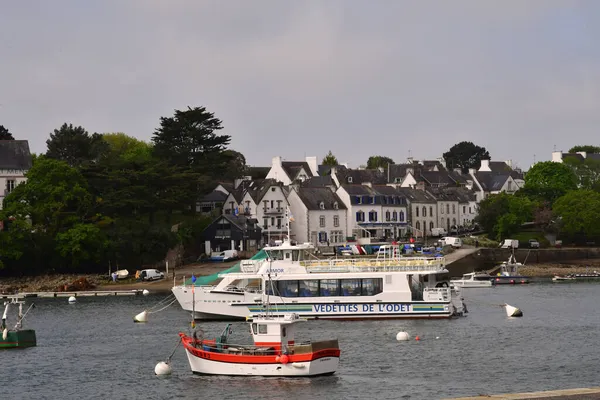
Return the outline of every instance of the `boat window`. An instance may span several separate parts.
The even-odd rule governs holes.
[[[274,260],[283,260],[283,255],[281,250],[272,250],[270,253],[271,259]]]
[[[285,259],[288,260],[289,260],[291,255],[290,256],[290,252],[285,252]]]
[[[299,282],[296,280],[291,280],[287,281],[279,281],[277,284],[277,288],[280,296],[285,297],[298,297],[299,293]]]
[[[267,334],[267,325],[263,324],[259,324],[258,327],[258,333],[261,334]]]
[[[361,287],[362,287],[360,279],[342,279],[341,282],[342,296],[361,296]]]
[[[299,255],[300,251],[298,250],[293,250],[292,253],[292,261],[299,261]]]
[[[339,281],[334,279],[330,279],[332,280],[320,280],[319,285],[320,283],[320,295],[323,296],[337,296],[339,292]]]
[[[382,292],[383,280],[382,278],[376,278],[372,279],[362,279],[362,295],[369,296],[378,294]]]
[[[252,333],[256,335],[257,333],[257,325],[258,324],[254,323],[250,326],[252,326]]]
[[[299,296],[304,297],[310,297],[317,296],[319,292],[319,281],[317,280],[305,280],[303,281],[299,281]]]

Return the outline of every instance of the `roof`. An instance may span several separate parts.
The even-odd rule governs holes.
[[[481,172],[476,172],[475,175],[483,191],[487,192],[498,191],[502,188],[511,175],[511,172],[504,173],[500,173],[488,172],[485,171]]]
[[[575,158],[579,159],[577,160],[583,161],[584,159],[583,155],[578,153],[562,153],[562,159],[570,157]]]
[[[337,166],[336,169],[336,173],[341,184],[357,184],[370,183],[374,185],[379,184],[387,184],[387,178],[386,173],[378,169],[349,169],[343,166]]]
[[[27,140],[0,140],[0,169],[7,170],[29,170],[32,165],[32,158]]]
[[[320,204],[323,203],[325,210],[334,210],[334,204],[337,203],[338,210],[345,210],[346,207],[337,194],[330,189],[325,187],[299,187],[296,191],[299,197],[307,208],[309,210],[321,210]]]
[[[217,190],[213,190],[213,191],[206,195],[200,200],[203,202],[224,202],[228,196],[228,195],[221,191]]]
[[[274,179],[257,179],[252,181],[248,181],[245,192],[249,194],[257,205],[264,196],[268,190],[272,186],[282,186],[282,182],[278,182]]]
[[[512,169],[506,162],[502,161],[489,161],[489,167],[491,171],[497,173],[508,172],[512,171]]]
[[[238,228],[238,229],[243,230],[245,226],[250,225],[257,224],[257,219],[255,218],[249,218],[243,215],[224,214],[217,217],[213,223],[218,221],[222,218],[227,219],[230,223]],[[261,228],[257,225],[256,230]]]
[[[331,176],[327,175],[328,176],[319,176],[311,177],[304,182],[302,182],[302,186],[311,187],[318,187],[335,186],[335,184]]]
[[[366,185],[354,184],[346,184],[341,187],[349,194],[350,198],[351,204],[376,204],[390,206],[402,206],[406,205],[406,200],[404,195],[394,187],[386,185],[374,185],[371,187]],[[373,202],[368,201],[368,202],[363,201],[365,197],[371,198]]]
[[[225,182],[219,182],[219,185],[223,187],[228,193],[231,193],[235,188],[233,183]]]
[[[309,177],[312,176],[311,169],[306,161],[299,162],[293,161],[282,161],[281,166],[288,176],[290,180],[295,180],[300,171],[303,169]]]
[[[414,203],[436,203],[436,198],[429,193],[425,191],[417,189],[409,188],[397,188],[397,191],[401,193],[409,202]]]
[[[247,175],[251,177],[253,179],[265,179],[269,172],[271,168],[272,167],[248,167],[247,170]]]

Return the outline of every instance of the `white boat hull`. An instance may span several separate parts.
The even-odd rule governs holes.
[[[263,364],[247,363],[234,363],[215,361],[197,357],[192,354],[186,348],[186,353],[192,372],[197,374],[212,375],[245,376],[265,376],[288,377],[306,377],[333,374],[337,370],[339,363],[339,357],[325,357],[310,361],[304,362],[297,362],[284,364],[278,363]]]
[[[488,288],[493,286],[493,283],[490,281],[459,281],[461,280],[453,281],[452,279],[451,284],[452,284],[462,288]]]

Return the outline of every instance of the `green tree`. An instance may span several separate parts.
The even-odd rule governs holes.
[[[478,146],[471,142],[463,141],[452,146],[449,151],[443,154],[443,157],[446,163],[448,169],[460,168],[463,173],[467,173],[470,168],[480,169],[482,159],[490,159],[490,153],[483,147]]]
[[[329,150],[329,151],[325,157],[323,159],[321,164],[324,165],[333,167],[339,165],[337,158],[334,156],[331,150]]]
[[[101,136],[108,145],[108,151],[104,153],[104,158],[109,162],[146,162],[150,160],[152,155],[152,146],[151,144],[120,132],[116,133],[106,133]]]
[[[582,234],[588,237],[600,237],[600,193],[589,190],[578,190],[569,192],[557,200],[553,205],[552,209],[556,217],[561,219],[563,232],[572,235]]]
[[[480,202],[479,207],[478,214],[475,220],[488,235],[495,235],[495,227],[498,220],[509,211],[509,201],[512,196],[502,191],[501,193],[488,196]]]
[[[480,202],[478,215],[476,221],[488,235],[495,237],[500,240],[518,232],[524,222],[533,221],[533,214],[537,204],[526,197],[519,197],[503,192],[489,196]]]
[[[577,189],[578,185],[578,179],[572,168],[566,164],[548,161],[537,163],[525,174],[525,184],[522,195],[525,195],[532,199],[545,200],[552,204],[557,199],[569,191]]]
[[[9,131],[9,130],[2,125],[0,125],[0,140],[15,140],[13,136]]]
[[[71,166],[78,166],[92,161],[96,161],[107,151],[108,147],[107,143],[103,140],[102,135],[95,133],[91,135],[81,126],[75,127],[71,124],[64,123],[59,129],[55,129],[47,141],[47,148],[46,157],[64,161]]]
[[[578,187],[580,188],[600,191],[600,161],[592,158],[587,158],[583,160],[577,157],[567,157],[562,160],[565,165],[570,166],[577,177],[578,181]]]
[[[579,145],[572,147],[569,151],[569,153],[585,152],[588,153],[600,153],[600,147],[592,145]]]
[[[389,164],[394,164],[394,162],[391,158],[384,156],[370,156],[367,162],[366,168],[368,169],[372,169],[383,168],[387,169]]]
[[[222,155],[224,162],[224,168],[223,173],[222,180],[227,180],[232,181],[236,179],[246,175],[248,171],[248,167],[246,163],[246,160],[243,154],[234,150],[229,149],[223,151]]]

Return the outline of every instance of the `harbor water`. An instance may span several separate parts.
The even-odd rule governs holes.
[[[463,290],[469,311],[466,318],[446,320],[308,321],[299,328],[298,340],[338,338],[342,352],[339,369],[334,376],[314,378],[205,377],[191,374],[182,346],[176,349],[172,359],[173,374],[167,377],[154,376],[154,366],[169,356],[178,345],[178,332],[189,327],[189,315],[176,303],[161,312],[150,314],[147,323],[133,323],[133,316],[161,301],[166,295],[79,298],[75,304],[68,304],[67,298],[27,299],[37,305],[28,316],[25,325],[37,329],[38,347],[0,352],[2,398],[12,399],[283,399],[436,399],[463,396],[598,386],[600,358],[600,283],[553,283]],[[246,343],[250,340],[246,322],[234,322],[231,341]],[[220,334],[225,322],[198,322],[206,337]],[[523,318],[508,318],[500,306],[503,302],[522,308]],[[405,342],[395,341],[398,331],[408,331],[412,340]]]

